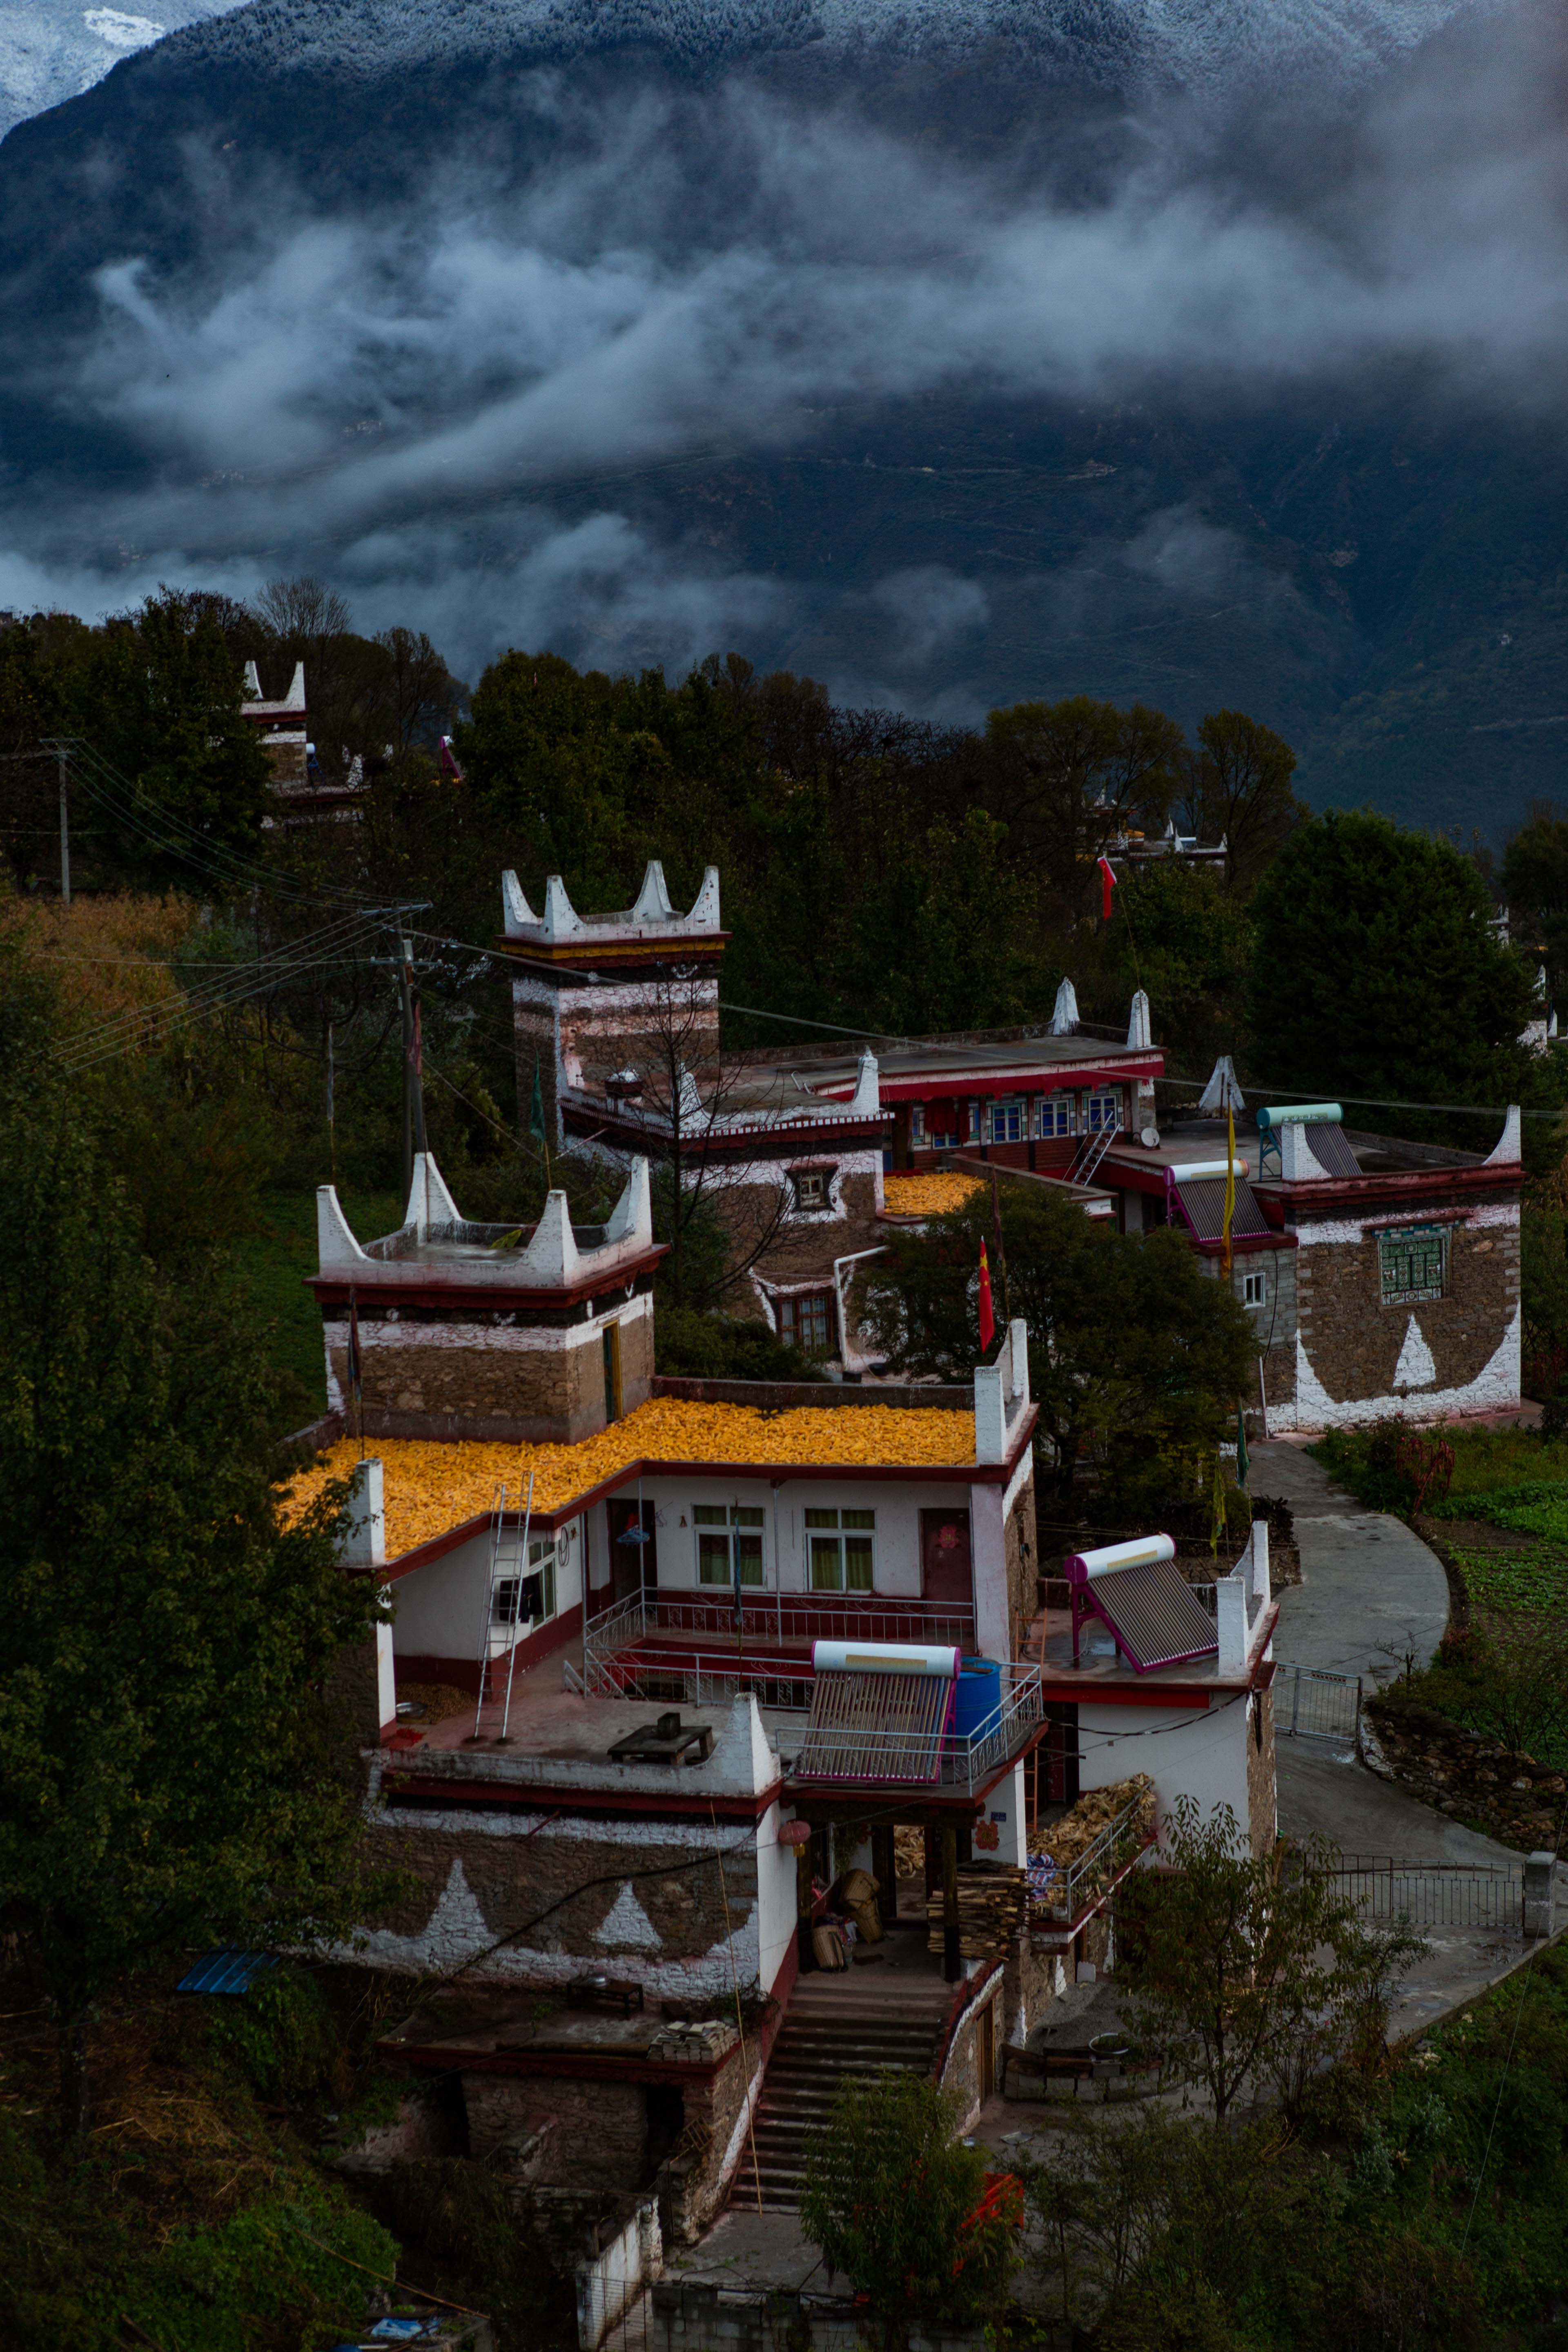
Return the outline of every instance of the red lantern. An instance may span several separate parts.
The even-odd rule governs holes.
[[[778,1833],[778,1843],[784,1846],[793,1848],[804,1847],[809,1844],[812,1834],[811,1825],[799,1819],[781,1824]]]

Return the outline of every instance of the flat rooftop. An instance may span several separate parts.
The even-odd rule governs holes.
[[[642,1464],[699,1466],[785,1465],[843,1472],[861,1467],[950,1467],[962,1475],[976,1467],[973,1410],[847,1405],[767,1410],[661,1397],[650,1400],[603,1432],[574,1445],[398,1439],[338,1440],[314,1467],[298,1474],[288,1487],[286,1511],[297,1517],[331,1479],[347,1478],[363,1452],[383,1461],[386,1555],[390,1562],[491,1509],[504,1483],[510,1509],[517,1508],[533,1474],[533,1510],[555,1515]]]

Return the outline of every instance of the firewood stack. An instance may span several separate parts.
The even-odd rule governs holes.
[[[1028,1899],[1025,1870],[1014,1865],[988,1861],[974,1861],[959,1867],[957,1884],[961,1957],[989,1959],[1003,1953],[1024,1925]],[[928,1899],[928,1950],[938,1955],[943,1951],[943,1899],[940,1887]]]

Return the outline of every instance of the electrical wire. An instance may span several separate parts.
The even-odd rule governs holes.
[[[305,889],[271,868],[216,843],[178,814],[153,803],[91,745],[77,740],[66,754],[73,777],[97,803],[165,855],[176,856],[229,889],[262,890],[301,903],[368,907],[371,903],[363,895],[331,884]],[[163,829],[162,839],[150,819]]]
[[[309,946],[312,938],[321,942],[318,953],[302,955],[285,950],[246,965],[229,967],[208,982],[153,1005],[128,1010],[73,1040],[59,1056],[64,1067],[74,1072],[114,1055],[133,1040],[148,1046],[162,1043],[170,1032],[188,1022],[228,1008],[264,993],[324,962],[341,964],[345,949],[356,944],[368,945],[381,926],[366,918],[344,918],[295,945]]]
[[[378,928],[359,918],[340,918],[289,946],[242,964],[223,966],[212,971],[210,977],[158,1005],[133,1008],[106,1019],[66,1048],[67,1058],[73,1058],[81,1048],[90,1049],[139,1028],[168,1008],[195,1013],[235,994],[247,992],[251,985],[250,976],[261,972],[268,976],[262,984],[270,985],[274,976],[312,958],[301,958],[297,950],[315,945],[336,954],[360,932]]]

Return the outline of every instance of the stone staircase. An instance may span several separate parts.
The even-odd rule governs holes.
[[[758,2175],[763,2210],[792,2210],[797,2205],[804,2175],[806,2135],[826,2120],[841,2077],[894,2067],[928,2074],[934,2062],[937,2040],[955,1990],[936,1975],[911,1971],[902,1982],[857,1969],[847,1974],[811,1974],[798,1981],[772,2053],[753,2130],[755,2172],[751,2141],[744,2147],[731,2192],[731,2210],[755,2210]]]

